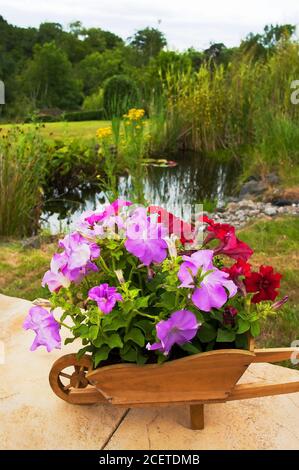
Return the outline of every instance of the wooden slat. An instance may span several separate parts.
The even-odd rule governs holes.
[[[279,348],[259,349],[255,349],[254,352],[256,357],[254,358],[252,362],[258,363],[263,362],[277,362],[290,359],[293,352],[297,352],[299,355],[299,348],[290,347],[288,348]]]
[[[297,382],[292,382],[280,384],[253,383],[236,385],[231,395],[227,399],[227,401],[246,399],[269,396],[299,392],[299,381],[295,381]]]
[[[232,349],[233,350],[216,350],[190,356],[174,361],[167,362],[160,365],[155,364],[151,365],[139,366],[135,364],[119,364],[100,368],[87,374],[88,380],[113,404],[131,406],[145,404],[190,402],[215,400],[221,400],[225,401],[240,378],[255,357],[254,353],[248,351]]]
[[[82,405],[101,403],[103,404],[108,403],[106,399],[103,396],[96,388],[91,386],[83,389],[72,389],[68,395],[67,403]]]

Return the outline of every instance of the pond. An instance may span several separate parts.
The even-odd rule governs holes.
[[[190,221],[193,205],[212,201],[218,204],[224,202],[227,197],[232,195],[236,187],[236,183],[240,170],[237,162],[233,159],[222,161],[212,157],[208,157],[193,153],[186,152],[173,158],[178,165],[171,167],[148,166],[145,171],[144,184],[144,192],[146,200],[153,205],[160,205],[176,215]],[[89,209],[93,210],[105,202],[105,196],[96,183],[89,183],[82,186],[66,192],[62,195],[53,194],[53,197],[46,202],[42,225],[53,233],[72,229],[82,211]],[[119,188],[121,196],[128,197],[130,188],[130,176],[120,176],[119,181]]]

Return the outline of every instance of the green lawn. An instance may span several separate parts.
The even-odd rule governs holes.
[[[66,137],[71,138],[75,137],[82,138],[94,138],[96,134],[96,130],[101,127],[105,127],[110,125],[110,121],[80,121],[76,122],[61,122],[49,123],[41,124],[41,131],[44,136],[55,139],[56,138],[64,138]],[[5,133],[10,127],[15,126],[15,124],[0,124],[0,135]],[[22,127],[27,128],[34,126],[34,124],[22,124]]]
[[[292,341],[299,339],[299,236],[299,217],[289,217],[270,221],[259,221],[242,230],[239,234],[240,238],[250,244],[255,251],[251,261],[255,268],[262,264],[270,264],[283,274],[283,278],[280,296],[289,295],[289,302],[278,312],[277,316],[268,319],[264,325],[263,332],[257,342],[259,346],[272,347],[289,346]],[[47,297],[46,290],[41,288],[40,281],[44,273],[48,268],[50,259],[56,248],[56,244],[45,244],[39,249],[23,249],[20,242],[1,242],[0,247],[1,252],[0,267],[0,292],[7,295],[25,298],[31,300],[40,297]]]

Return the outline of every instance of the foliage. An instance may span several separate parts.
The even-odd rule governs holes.
[[[62,50],[58,48],[54,42],[46,43],[42,46],[38,45],[34,48],[34,52],[32,60],[28,62],[28,65],[24,74],[24,88],[34,102],[36,107],[43,105],[49,107],[59,107],[71,109],[77,106],[82,101],[80,86],[80,82],[73,77],[72,66],[67,56]]]
[[[39,133],[34,128],[25,131],[19,128],[12,128],[8,132],[0,141],[0,236],[24,236],[34,233],[38,230],[43,197],[43,187],[46,176],[46,150],[44,142]]]
[[[104,85],[103,98],[103,104],[107,117],[109,118],[122,116],[126,111],[130,107],[138,106],[139,100],[139,93],[138,88],[135,82],[128,77],[123,75],[118,75],[110,78],[106,81]]]

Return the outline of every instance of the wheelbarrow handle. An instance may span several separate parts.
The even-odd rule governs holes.
[[[255,363],[268,362],[273,363],[291,359],[293,358],[299,362],[299,348],[293,347],[287,348],[276,348],[258,349],[254,349],[255,358],[251,361]]]

